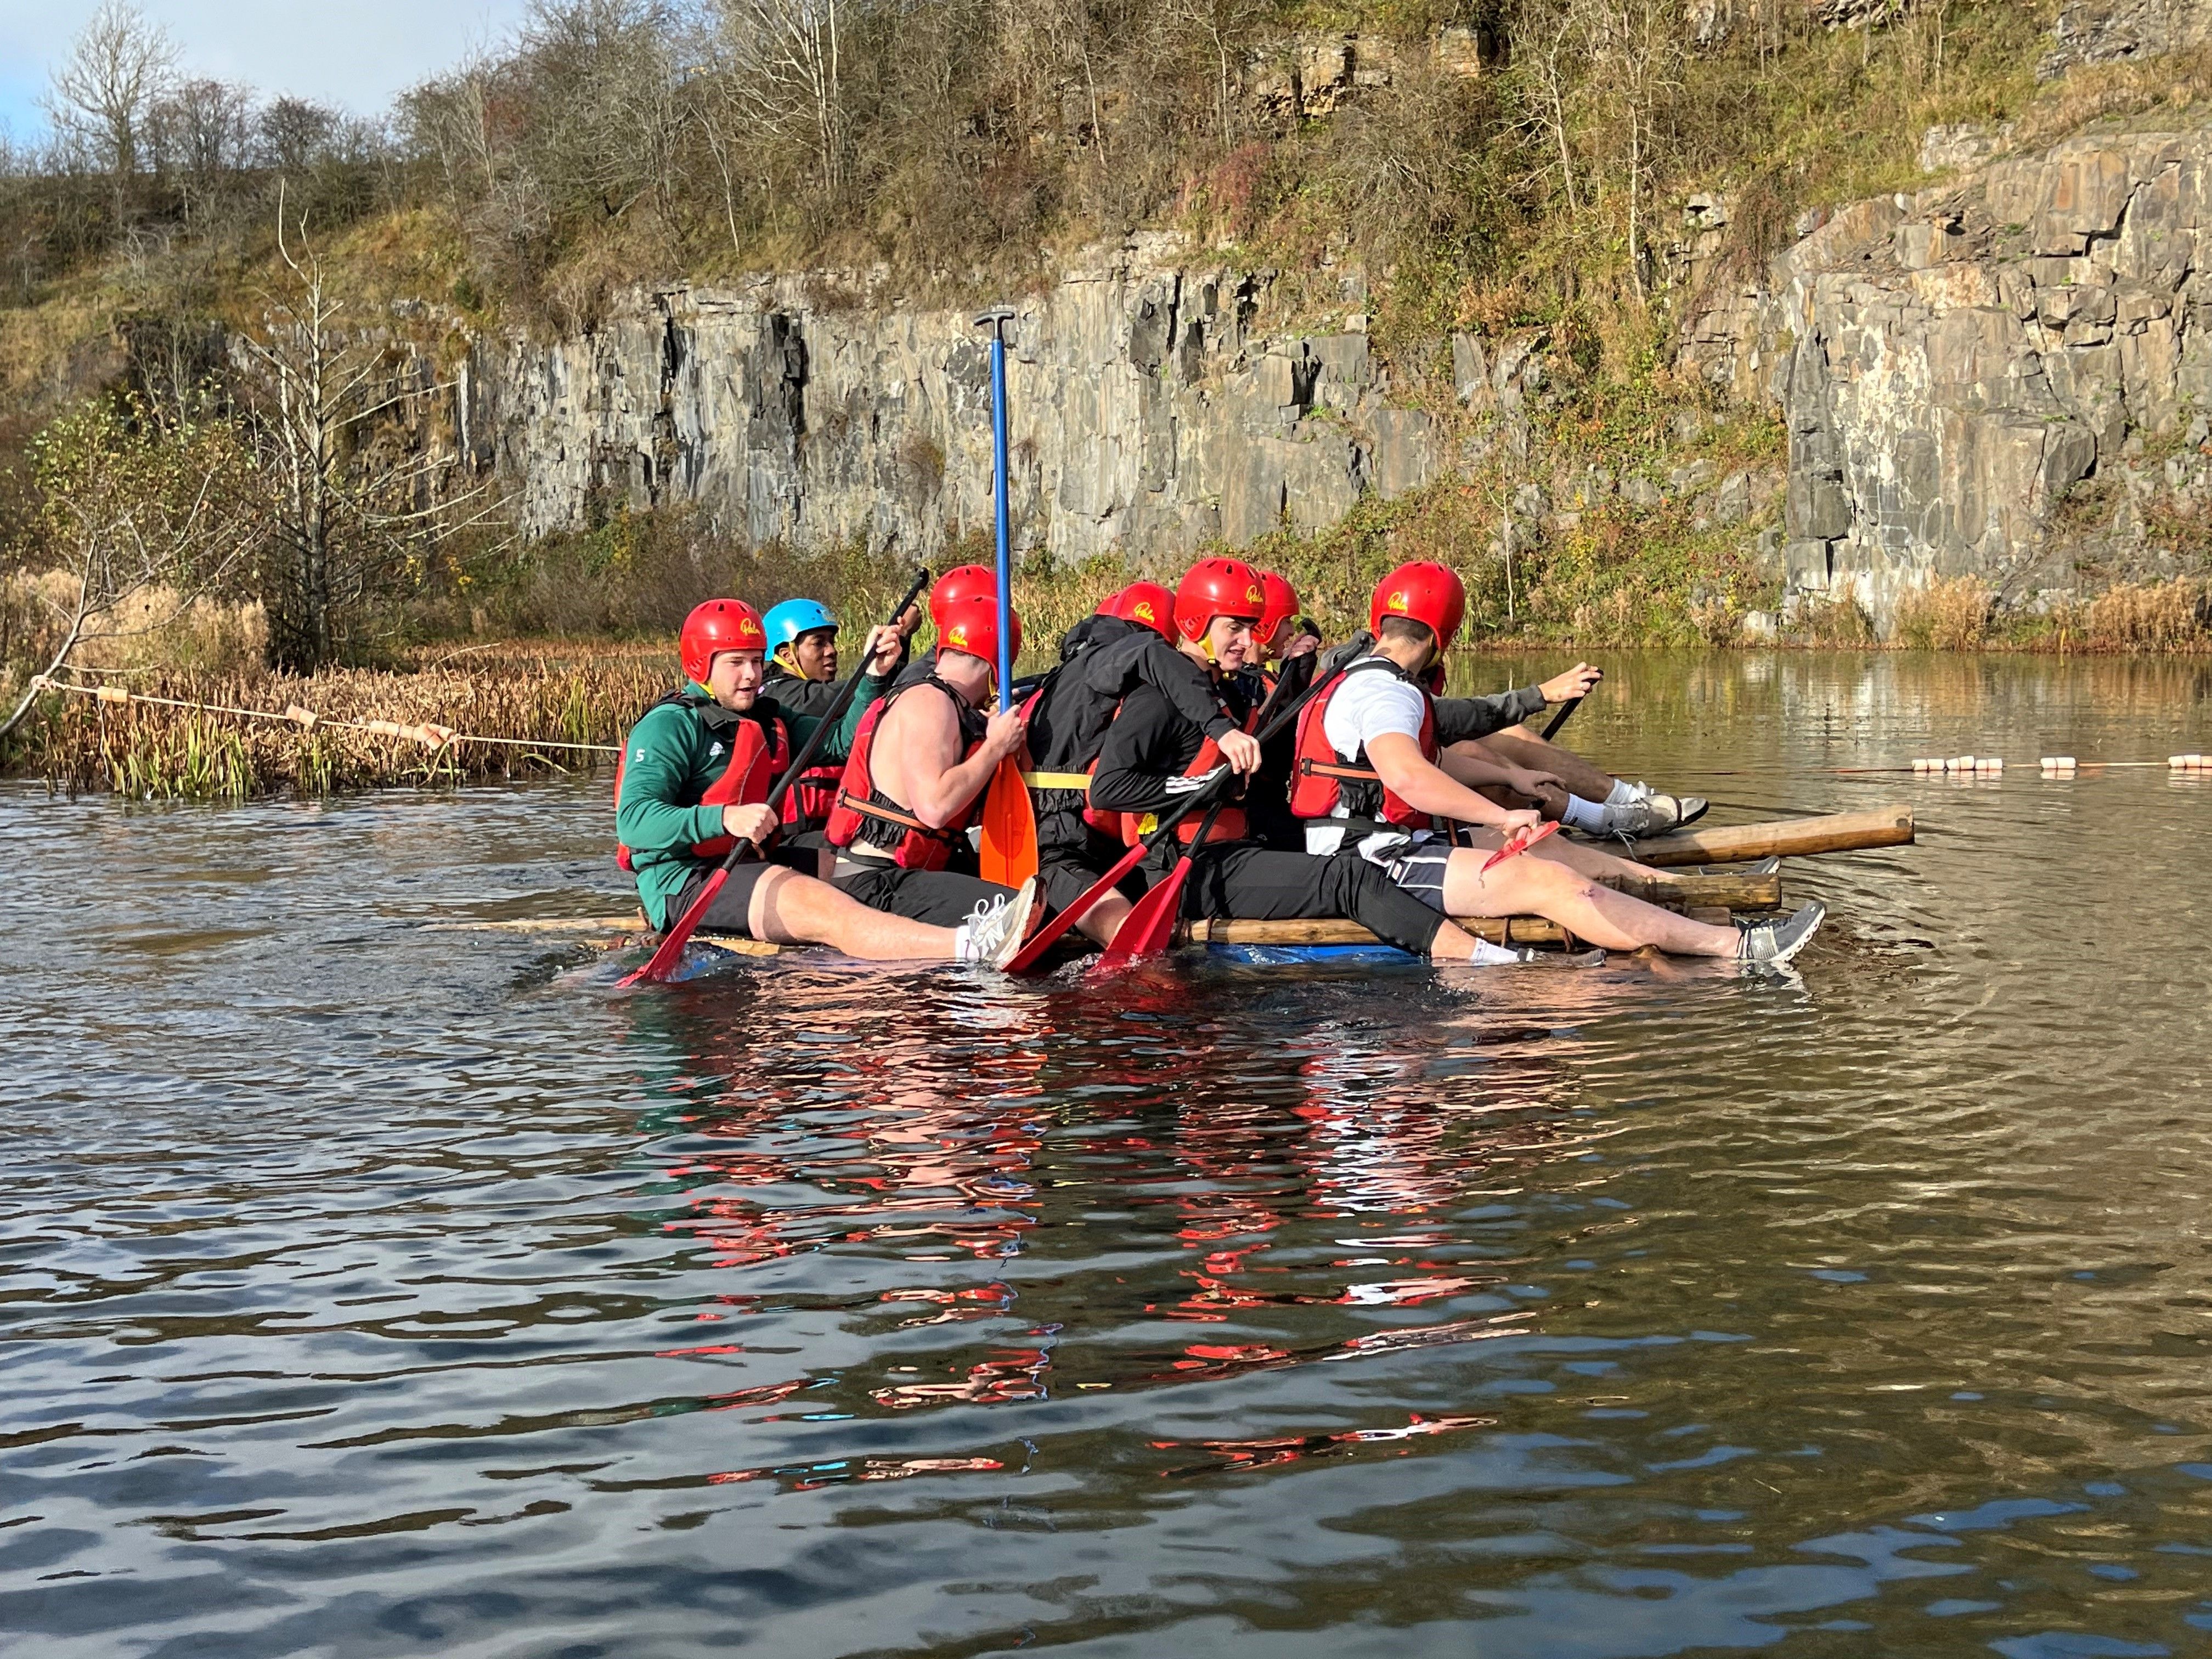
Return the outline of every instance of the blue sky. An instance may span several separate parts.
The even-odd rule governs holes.
[[[471,46],[506,36],[528,9],[525,0],[140,0],[141,12],[167,30],[179,47],[185,72],[249,82],[264,93],[288,93],[368,114],[386,106],[395,93],[458,60]],[[98,0],[0,0],[0,124],[19,142],[43,133],[46,122],[38,106],[52,66],[65,57],[76,33],[97,8]]]

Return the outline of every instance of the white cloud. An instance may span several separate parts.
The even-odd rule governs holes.
[[[471,47],[504,37],[527,10],[526,0],[140,0],[140,10],[171,34],[187,72],[248,82],[266,94],[291,94],[366,114],[383,109],[401,89],[458,61]],[[45,127],[36,105],[51,68],[64,58],[99,0],[0,0],[0,118],[20,140]]]

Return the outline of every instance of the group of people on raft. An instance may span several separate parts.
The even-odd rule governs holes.
[[[1231,557],[1194,563],[1174,589],[1141,581],[1113,595],[1060,641],[1058,665],[994,713],[1000,615],[994,572],[976,565],[948,573],[931,592],[936,646],[909,663],[916,611],[869,634],[857,690],[840,713],[838,623],[818,602],[788,600],[763,617],[740,599],[710,599],[690,613],[678,640],[685,685],[650,708],[629,734],[616,784],[618,853],[656,929],[672,928],[738,837],[757,849],[722,884],[700,927],[781,944],[822,943],[854,957],[1008,963],[1047,914],[1073,903],[1191,793],[1235,775],[1219,807],[1192,813],[1075,926],[1105,945],[1148,887],[1190,853],[1182,911],[1188,918],[1348,918],[1399,948],[1445,964],[1524,960],[1456,927],[1452,919],[1540,915],[1593,946],[1781,964],[1796,955],[1823,918],[1817,904],[1778,921],[1717,926],[1638,899],[1600,880],[1632,871],[1644,884],[1673,878],[1601,849],[1691,823],[1706,805],[1623,781],[1522,726],[1545,706],[1583,696],[1601,675],[1583,663],[1544,683],[1483,698],[1443,696],[1443,659],[1466,614],[1466,592],[1455,572],[1432,562],[1403,564],[1373,591],[1369,631],[1327,652],[1287,580]],[[970,829],[1006,758],[1017,756],[1036,823],[1037,876],[1015,889],[981,879]],[[774,809],[771,789],[823,719],[838,720]],[[1492,866],[1492,854],[1549,818],[1590,839],[1554,836]],[[1310,690],[1295,720],[1262,743],[1260,717]]]

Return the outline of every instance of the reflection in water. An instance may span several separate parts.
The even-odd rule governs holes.
[[[1571,729],[1592,752],[1755,810],[1920,802],[1923,842],[1790,873],[1837,915],[1792,982],[1618,965],[1588,973],[1172,965],[1091,987],[781,958],[643,995],[608,995],[605,972],[511,939],[428,932],[428,919],[607,908],[600,794],[588,787],[160,813],[13,796],[0,823],[27,898],[82,926],[70,951],[21,931],[5,942],[9,1181],[0,1191],[0,1625],[49,1653],[686,1651],[745,1640],[777,1655],[1011,1650],[1650,1655],[1751,1646],[1815,1653],[2191,1653],[2212,1645],[2204,977],[2178,943],[2203,927],[2212,797],[2146,773],[1967,787],[1834,774],[1934,751],[2135,757],[2212,748],[2203,665],[1628,657]],[[1524,659],[1471,670],[1486,686],[1528,677]]]

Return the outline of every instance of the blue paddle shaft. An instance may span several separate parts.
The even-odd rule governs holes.
[[[994,319],[990,353],[994,445],[998,617],[997,681],[998,707],[1002,713],[1011,706],[1012,654],[1011,544],[1008,471],[1008,434],[1003,320]]]

